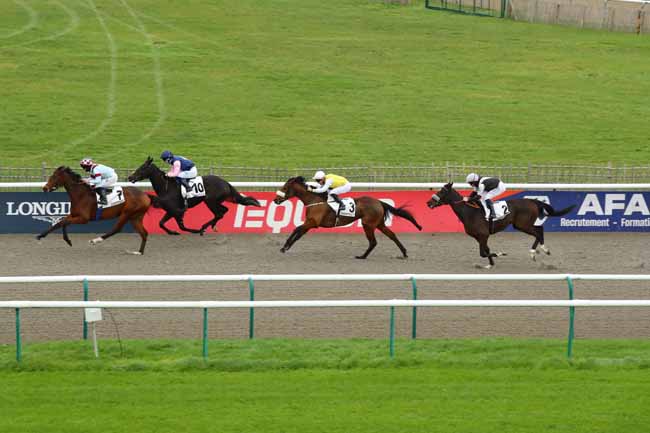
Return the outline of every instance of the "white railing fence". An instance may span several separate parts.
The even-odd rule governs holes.
[[[309,274],[264,275],[242,274],[238,275],[93,275],[51,276],[18,276],[0,277],[0,284],[33,284],[75,282],[83,282],[83,301],[1,301],[0,308],[16,309],[16,360],[20,362],[22,354],[20,310],[30,308],[180,308],[203,310],[203,356],[207,357],[208,308],[249,308],[249,339],[254,338],[254,308],[302,308],[325,307],[390,307],[390,355],[394,356],[394,308],[399,307],[412,307],[411,339],[417,339],[417,307],[569,307],[569,326],[567,346],[567,356],[571,358],[574,335],[575,307],[619,307],[650,306],[650,300],[574,300],[574,281],[580,280],[619,281],[650,281],[650,275],[636,274],[494,274]],[[243,301],[89,301],[89,282],[179,282],[225,282],[240,281],[248,283],[249,300]],[[410,281],[412,290],[412,299],[374,300],[313,300],[291,301],[255,301],[255,282],[262,281]],[[417,281],[566,281],[568,289],[568,300],[418,300]],[[87,324],[83,319],[83,338],[88,339]]]

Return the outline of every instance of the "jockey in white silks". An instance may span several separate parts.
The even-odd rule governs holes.
[[[464,201],[470,201],[478,198],[486,212],[490,212],[488,217],[490,233],[493,233],[494,229],[494,221],[495,213],[492,199],[500,195],[506,191],[506,186],[499,178],[493,177],[482,177],[475,173],[471,173],[466,177],[466,182],[472,186],[474,190],[470,197],[465,197]]]
[[[89,172],[90,176],[86,181],[97,194],[99,194],[100,199],[99,204],[106,205],[107,203],[107,190],[113,187],[118,180],[118,177],[114,169],[106,165],[98,164],[91,159],[93,158],[85,158],[80,161],[80,166],[87,172]]]

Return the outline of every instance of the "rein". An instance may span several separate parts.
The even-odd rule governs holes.
[[[326,204],[326,202],[319,202],[315,203],[312,203],[305,206],[306,207],[310,207],[319,205]]]

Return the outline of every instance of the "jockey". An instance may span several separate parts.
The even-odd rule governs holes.
[[[111,188],[117,181],[118,177],[114,169],[105,165],[98,164],[91,159],[93,158],[85,158],[80,161],[81,168],[90,173],[90,177],[86,180],[87,182],[95,192],[99,194],[100,198],[99,204],[107,205],[107,189]]]
[[[193,161],[190,160],[181,156],[175,156],[170,150],[164,150],[161,155],[161,159],[171,165],[170,171],[167,174],[168,177],[173,177],[184,186],[187,191],[190,189],[189,180],[194,178],[198,175],[196,166]]]
[[[325,174],[324,171],[317,171],[312,179],[315,180],[321,185],[320,187],[310,188],[311,192],[318,193],[328,192],[328,198],[330,197],[340,205],[342,202],[338,195],[351,192],[352,187],[348,180],[344,177],[332,174]]]
[[[493,177],[482,177],[475,173],[471,173],[466,177],[466,182],[471,185],[474,189],[470,197],[465,197],[463,201],[468,201],[478,199],[486,210],[490,212],[489,217],[490,233],[494,232],[494,226],[493,221],[495,214],[495,212],[492,199],[506,191],[506,186],[499,178]]]

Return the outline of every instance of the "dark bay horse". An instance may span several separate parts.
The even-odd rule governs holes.
[[[185,208],[180,186],[174,178],[170,178],[154,164],[152,158],[148,157],[144,163],[127,178],[131,182],[136,182],[145,179],[149,179],[158,197],[151,197],[154,207],[164,209],[166,213],[158,224],[167,234],[178,235],[179,233],[169,229],[164,225],[169,219],[174,218],[180,229],[187,232],[203,234],[209,226],[214,230],[217,223],[228,212],[228,208],[221,204],[225,201],[250,206],[261,206],[255,198],[242,196],[233,186],[223,179],[217,176],[210,175],[202,177],[205,188],[205,196],[188,199],[188,209],[204,202],[213,214],[213,218],[205,223],[200,229],[192,229],[185,226],[183,220]]]
[[[67,232],[67,226],[73,224],[85,224],[91,221],[97,220],[97,199],[95,193],[79,174],[75,173],[68,167],[61,166],[56,169],[42,190],[46,192],[51,192],[62,186],[64,187],[70,197],[71,205],[70,214],[64,217],[44,232],[37,236],[38,241],[58,228],[62,228],[63,238],[70,246],[72,245]],[[143,218],[151,203],[149,196],[138,188],[128,187],[123,188],[124,202],[118,205],[103,209],[100,220],[109,220],[119,217],[118,221],[110,232],[90,241],[93,244],[97,244],[119,232],[127,222],[131,222],[132,226],[141,235],[141,243],[139,251],[132,253],[140,255],[144,253],[148,234],[143,224]]]
[[[462,195],[452,188],[453,183],[448,183],[426,203],[432,209],[442,205],[449,205],[463,224],[466,233],[478,241],[480,256],[488,258],[489,262],[484,268],[488,269],[494,266],[493,258],[505,253],[491,253],[487,243],[490,235],[489,224],[479,203],[464,202]],[[539,218],[561,216],[571,211],[576,205],[557,211],[549,205],[538,200],[528,199],[513,199],[507,201],[510,212],[504,219],[494,222],[494,233],[500,232],[512,224],[514,228],[535,237],[535,241],[530,250],[531,257],[534,261],[538,245],[546,254],[550,255],[550,251],[544,244],[544,233],[543,226],[534,226],[535,221]]]
[[[408,258],[407,251],[394,233],[385,224],[385,220],[392,214],[408,220],[419,230],[423,230],[409,211],[402,208],[395,208],[386,203],[371,197],[363,197],[355,198],[355,217],[338,216],[327,203],[327,193],[317,194],[309,191],[304,177],[295,177],[289,179],[278,192],[274,201],[277,205],[292,197],[296,197],[303,202],[306,208],[306,215],[304,224],[296,228],[289,237],[281,249],[283,253],[289,250],[293,244],[311,229],[319,227],[331,228],[331,227],[348,225],[354,221],[361,219],[364,230],[369,243],[368,248],[363,255],[355,257],[359,259],[366,259],[377,244],[374,232],[377,228],[393,241],[399,248],[404,258]]]

